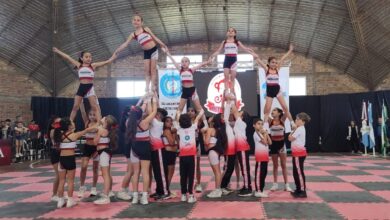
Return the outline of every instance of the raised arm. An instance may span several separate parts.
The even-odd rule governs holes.
[[[155,97],[153,97],[152,102],[153,108],[151,114],[150,114],[144,119],[140,122],[140,127],[143,129],[147,129],[147,128],[155,116],[157,112],[157,98]]]
[[[278,63],[278,69],[282,66],[284,61],[293,51],[294,47],[292,43],[289,45],[289,49],[287,53],[283,55],[279,62]]]
[[[116,54],[125,49],[130,43],[133,39],[134,37],[134,33],[131,33],[125,42],[118,47],[115,51],[114,54]]]
[[[231,125],[227,122],[229,122],[229,118],[231,110],[232,103],[233,102],[229,101],[227,102],[226,102],[224,110],[224,119],[226,126],[230,126]]]
[[[180,71],[181,70],[181,66],[176,62],[168,50],[164,50],[166,51],[166,54],[168,57],[172,62],[177,70]]]
[[[232,107],[232,112],[234,116],[234,117],[236,120],[241,117],[240,113],[237,108],[235,104],[233,102]]]
[[[154,35],[154,33],[150,30],[151,29],[147,27],[143,28],[146,30],[144,31],[147,31],[152,37],[162,48],[166,48],[167,50],[167,47],[159,38]]]
[[[108,60],[100,62],[93,63],[91,64],[94,69],[108,64],[112,62],[116,59],[117,56],[115,52]]]
[[[204,113],[204,112],[203,108],[198,114],[195,119],[194,122],[196,124],[198,124],[199,120],[203,117]]]
[[[82,118],[85,126],[86,126],[89,120],[86,112],[84,102],[82,101],[80,105],[80,109]]]
[[[53,52],[59,55],[64,59],[73,65],[77,67],[78,67],[82,64],[80,63],[76,60],[71,57],[67,54],[59,50],[58,48],[54,47],[53,48]]]
[[[222,41],[220,45],[216,51],[211,55],[211,57],[215,57],[219,54],[222,49],[224,45],[224,41]]]
[[[268,67],[266,63],[265,63],[257,56],[256,60],[255,58],[256,63],[260,66],[266,71],[267,71]]]

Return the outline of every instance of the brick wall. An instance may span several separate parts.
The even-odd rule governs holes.
[[[50,96],[50,92],[46,91],[44,87],[36,81],[30,78],[26,75],[19,69],[7,63],[0,59],[0,119],[3,120],[10,118],[13,122],[17,115],[22,115],[25,122],[29,122],[32,118],[32,114],[30,110],[31,96]]]

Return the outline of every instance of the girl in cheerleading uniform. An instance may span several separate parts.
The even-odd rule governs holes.
[[[55,172],[55,178],[53,184],[52,194],[51,201],[58,202],[58,197],[57,193],[59,184],[59,175],[58,166],[60,158],[60,152],[58,148],[56,146],[54,139],[54,131],[55,129],[60,127],[60,122],[61,118],[57,116],[52,116],[49,121],[48,132],[49,141],[50,147],[50,160],[52,165]]]
[[[202,107],[197,93],[194,84],[193,73],[194,75],[195,71],[204,66],[212,62],[211,58],[207,61],[197,65],[191,68],[189,67],[190,63],[190,61],[188,57],[183,57],[181,61],[181,65],[178,64],[171,55],[169,51],[167,49],[166,51],[167,55],[171,60],[174,65],[179,72],[180,74],[182,89],[182,93],[179,105],[177,110],[179,115],[180,115],[183,110],[184,107],[187,102],[187,100],[192,100],[194,104],[196,111],[199,112],[202,110]]]
[[[179,143],[180,171],[181,197],[181,201],[191,203],[197,202],[193,193],[196,157],[196,144],[195,135],[199,119],[203,116],[204,112],[202,109],[192,124],[191,119],[188,114],[179,115],[177,111],[176,117],[176,121],[179,121],[179,124],[176,123],[175,125],[179,139]],[[189,194],[187,198],[187,193]]]
[[[255,144],[255,157],[256,161],[255,170],[255,187],[256,191],[254,192],[254,196],[259,197],[269,197],[264,191],[265,181],[267,175],[269,156],[269,150],[268,145],[273,144],[268,134],[267,130],[263,128],[263,123],[262,119],[256,118],[253,122],[253,127],[256,129],[253,135],[253,139]],[[260,165],[259,180],[257,182],[258,171]]]
[[[222,177],[220,167],[220,156],[223,155],[227,145],[227,141],[226,128],[225,123],[221,114],[217,114],[209,119],[210,124],[210,128],[205,131],[203,136],[205,148],[208,153],[209,161],[213,171],[215,178],[215,189],[206,196],[212,198],[218,198],[222,196],[221,181]]]
[[[251,177],[250,172],[249,153],[250,147],[247,141],[246,130],[247,125],[250,119],[249,113],[243,111],[239,112],[237,109],[236,105],[232,105],[232,112],[235,119],[235,123],[233,129],[235,136],[236,153],[240,166],[244,185],[242,189],[240,190],[238,195],[243,197],[252,195]]]
[[[154,196],[155,200],[164,199],[169,196],[166,178],[166,174],[164,170],[164,160],[165,152],[164,154],[165,149],[162,137],[164,124],[161,120],[166,117],[168,113],[165,109],[158,108],[154,118],[153,119],[150,126],[150,142],[152,150],[151,155],[151,160],[154,178],[156,183],[156,193]]]
[[[274,181],[273,185],[270,190],[274,191],[278,190],[278,159],[280,156],[280,161],[282,169],[283,176],[285,184],[285,191],[292,191],[289,185],[288,180],[288,173],[286,165],[287,155],[285,144],[285,128],[284,124],[286,117],[281,109],[275,108],[272,112],[272,119],[268,119],[270,138],[271,136],[272,143],[270,146],[270,153],[272,158],[273,164],[273,175]],[[267,127],[267,125],[264,126]]]
[[[144,51],[144,69],[146,84],[146,93],[154,94],[152,93],[157,91],[157,68],[158,52],[157,43],[163,48],[168,48],[158,37],[156,37],[153,33],[148,27],[143,27],[143,18],[139,15],[135,15],[132,19],[132,24],[135,30],[122,45],[119,46],[115,52],[115,54],[125,49],[133,39],[137,41],[140,45]],[[149,87],[151,83],[151,88]]]
[[[125,136],[129,145],[131,150],[130,154],[130,158],[134,174],[132,179],[133,193],[132,203],[134,204],[138,203],[139,194],[138,191],[138,185],[139,181],[140,171],[142,172],[143,182],[143,190],[141,198],[140,203],[144,205],[148,204],[148,193],[150,186],[150,174],[151,152],[150,138],[149,127],[157,112],[157,98],[155,97],[151,100],[149,99],[144,101],[142,107],[136,106],[131,106],[129,117],[127,121],[127,127]],[[151,114],[143,116],[143,110],[146,105],[152,105],[152,110]]]
[[[83,197],[87,187],[84,186],[88,167],[89,160],[93,158],[93,179],[91,191],[89,196],[96,196],[97,192],[96,185],[98,180],[98,176],[99,158],[96,150],[96,146],[93,141],[96,135],[96,131],[92,132],[85,133],[86,144],[85,142],[83,150],[83,155],[81,160],[80,183],[80,187],[78,193],[78,197]],[[82,101],[80,108],[81,114],[84,122],[85,128],[92,127],[97,127],[101,119],[96,116],[100,115],[102,114],[96,114],[94,111],[90,110],[87,115],[84,104]]]
[[[294,127],[294,122],[290,113],[287,105],[282,93],[279,83],[279,71],[284,61],[292,52],[294,47],[291,43],[288,51],[278,62],[276,57],[268,57],[268,64],[263,63],[263,61],[255,54],[256,62],[266,71],[266,100],[264,108],[264,120],[268,120],[272,104],[274,98],[277,98],[283,110],[286,114],[290,122],[292,127]]]
[[[169,197],[171,198],[175,196],[170,190],[170,184],[172,180],[174,173],[178,147],[177,144],[177,129],[173,127],[173,120],[171,117],[167,116],[163,119],[164,126],[163,129],[163,137],[162,135],[163,142],[165,149],[163,152],[164,158],[163,156],[164,162],[164,168],[166,176],[167,185],[167,189]]]
[[[95,204],[106,204],[110,203],[109,193],[112,187],[112,177],[110,173],[110,167],[112,154],[112,150],[115,150],[117,146],[117,134],[116,130],[117,126],[117,121],[114,116],[109,115],[101,119],[101,125],[98,129],[93,141],[97,147],[97,151],[99,155],[99,163],[104,181],[104,188],[103,193],[99,199],[94,201]]]
[[[296,190],[293,192],[291,192],[292,196],[296,198],[307,198],[306,189],[306,185],[304,169],[304,162],[307,156],[305,145],[306,141],[306,131],[304,127],[306,123],[310,122],[311,119],[309,115],[303,112],[297,115],[295,120],[297,127],[294,131],[292,131],[288,138],[292,142],[291,144],[293,168],[293,175],[296,187]]]
[[[72,64],[78,71],[78,75],[80,82],[79,87],[74,99],[74,104],[70,116],[70,120],[74,121],[78,111],[83,98],[88,98],[89,102],[91,106],[91,110],[95,112],[96,114],[100,114],[100,109],[98,105],[98,102],[93,85],[93,81],[95,74],[95,69],[102,66],[106,65],[112,62],[116,58],[116,54],[114,53],[109,60],[98,62],[92,63],[92,56],[90,52],[82,51],[78,61],[75,60],[67,54],[61,51],[55,47],[53,47],[53,51]]]
[[[91,132],[97,129],[92,127],[79,132],[74,132],[75,126],[73,122],[68,118],[62,118],[59,123],[59,127],[54,129],[54,139],[56,146],[58,146],[60,150],[59,167],[59,178],[58,197],[57,208],[61,208],[65,205],[64,192],[65,181],[67,181],[68,194],[67,192],[68,199],[66,203],[66,207],[71,207],[77,204],[73,199],[74,181],[76,166],[75,151],[76,145],[76,141],[88,132]]]
[[[224,96],[229,90],[231,94],[235,95],[234,86],[235,81],[237,72],[237,62],[238,48],[241,47],[245,51],[253,55],[256,55],[253,50],[243,45],[237,38],[237,32],[235,28],[229,27],[226,34],[227,38],[222,42],[217,50],[212,54],[211,58],[215,57],[219,54],[222,49],[224,49],[225,58],[223,63],[224,73]]]

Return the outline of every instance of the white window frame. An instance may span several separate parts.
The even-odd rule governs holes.
[[[116,97],[119,98],[127,98],[142,97],[145,93],[146,84],[145,80],[137,79],[139,80],[128,80],[122,79],[124,80],[117,80],[116,83]]]
[[[290,76],[289,79],[289,96],[306,96],[307,94],[307,77],[305,76]],[[300,80],[304,80],[300,82],[299,82]],[[299,81],[296,81],[297,80]]]

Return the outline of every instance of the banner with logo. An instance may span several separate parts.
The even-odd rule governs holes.
[[[207,93],[207,97],[206,104],[204,104],[204,107],[211,113],[215,114],[222,113],[222,109],[223,93],[225,89],[224,82],[224,75],[223,73],[219,73],[213,77],[209,83]],[[234,88],[236,96],[236,105],[239,110],[244,106],[244,104],[242,100],[241,92],[241,88],[239,83],[237,79],[235,79]]]
[[[289,67],[281,67],[279,71],[279,82],[281,91],[285,101],[289,109]],[[265,71],[263,68],[259,68],[259,72],[260,100],[261,115],[260,116],[262,119],[264,116],[264,109],[266,97],[266,80]],[[270,113],[272,112],[272,109],[277,108],[275,107],[281,108],[281,106],[277,98],[274,98],[273,101]],[[289,120],[286,120],[285,125],[286,133],[291,132],[291,126]]]
[[[158,70],[159,80],[159,107],[164,109],[167,110],[169,117],[170,115],[173,119],[174,118],[180,101],[182,90],[180,76],[179,72],[175,69],[160,69]],[[183,112],[185,112],[186,108],[184,108]]]

